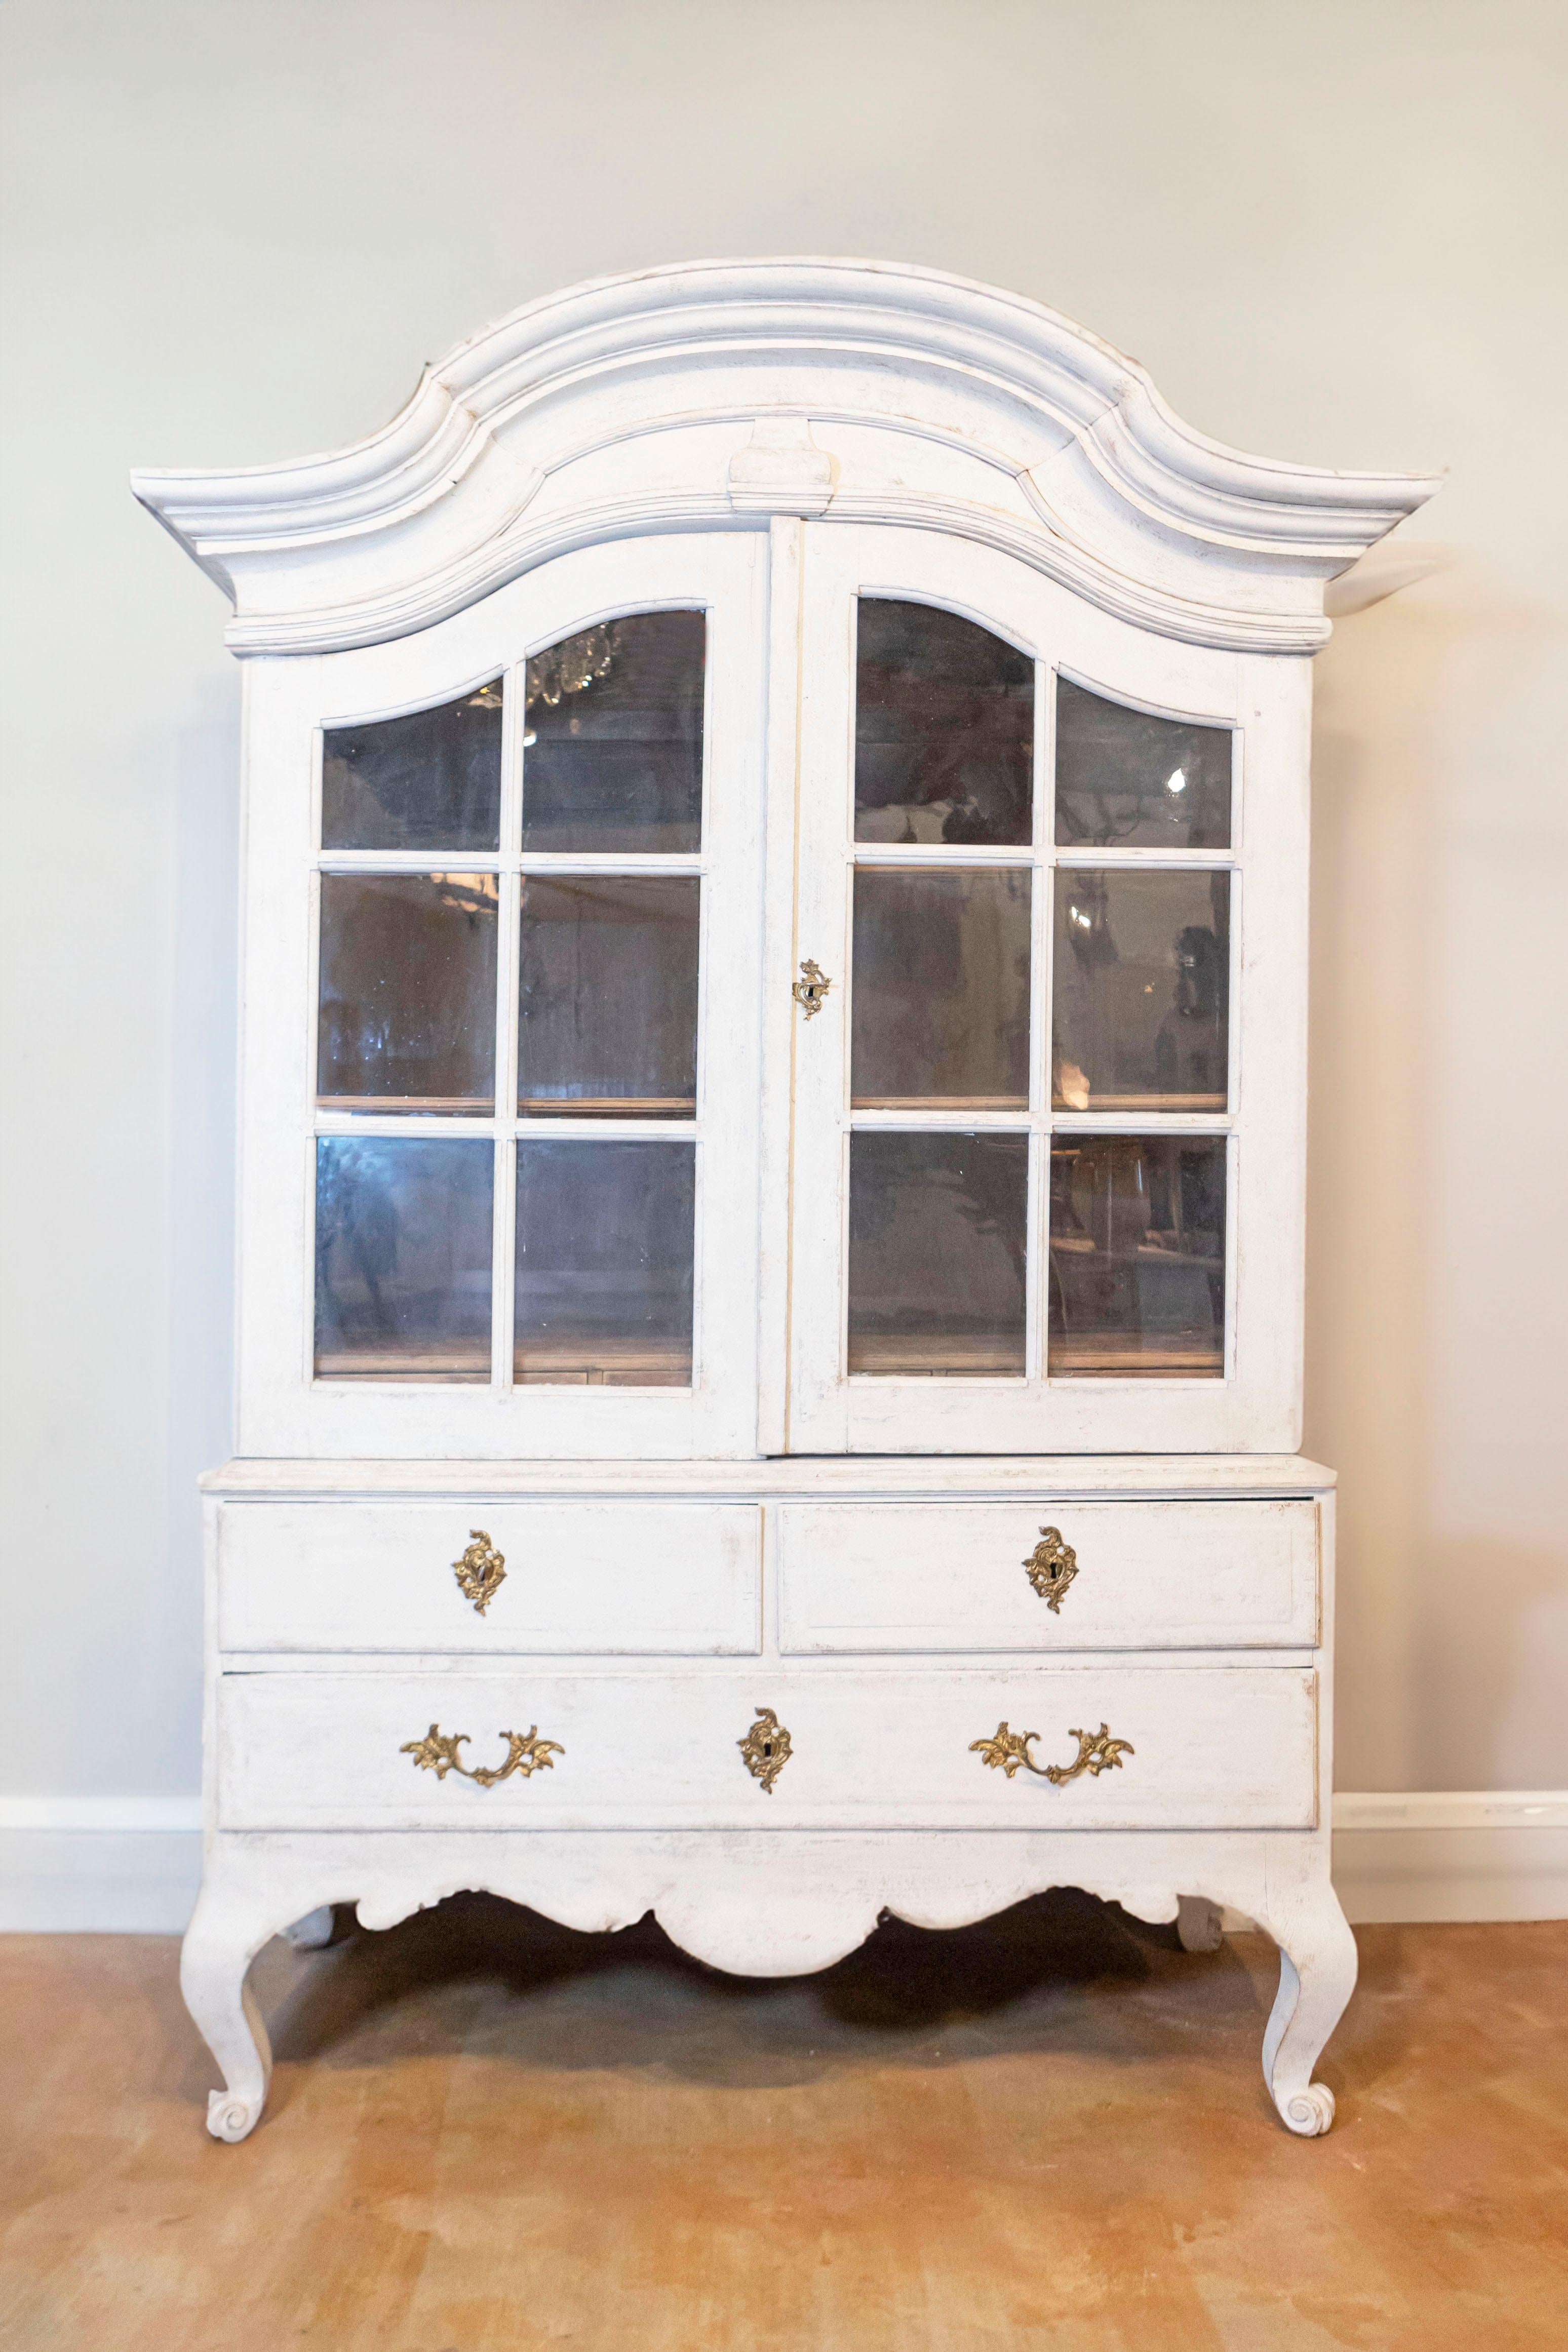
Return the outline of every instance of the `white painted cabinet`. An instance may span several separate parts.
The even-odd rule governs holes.
[[[209,1491],[207,1871],[184,1959],[187,1998],[226,2074],[210,2127],[238,2139],[260,2116],[268,2059],[244,1974],[267,1935],[331,1901],[380,1926],[458,1885],[486,1885],[583,1926],[658,1914],[717,1964],[768,1973],[826,1964],[890,1907],[935,1925],[1066,1880],[1167,1918],[1199,1896],[1262,1919],[1284,1954],[1265,2075],[1293,2130],[1325,2129],[1333,2103],[1310,2069],[1351,1990],[1354,1950],[1327,1880],[1332,1477],[1294,1454],[1300,1435],[1310,656],[1325,634],[1321,589],[1433,486],[1269,464],[1190,434],[1131,363],[1036,305],[921,270],[783,262],[697,267],[594,284],[515,314],[433,371],[389,431],[340,456],[235,476],[138,475],[137,493],[231,595],[247,684],[237,1439]]]

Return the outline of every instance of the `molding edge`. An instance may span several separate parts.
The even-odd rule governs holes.
[[[382,431],[350,447],[287,465],[220,472],[136,470],[132,492],[236,603],[230,646],[241,655],[333,652],[432,625],[586,536],[587,506],[599,509],[599,536],[702,528],[778,513],[846,515],[910,503],[927,510],[886,518],[963,530],[951,461],[1000,472],[1023,512],[994,511],[1034,562],[1092,601],[1165,634],[1241,649],[1305,653],[1322,641],[1321,583],[1345,570],[1439,488],[1439,477],[1337,471],[1256,457],[1196,434],[1163,403],[1143,368],[1046,307],[975,282],[910,266],[808,258],[700,262],[593,281],[520,309],[426,371],[408,404]],[[608,448],[642,443],[642,488],[622,487],[618,526],[597,494],[563,479]],[[847,470],[858,501],[843,495],[837,453],[811,432],[836,418],[877,442],[901,436],[910,458]],[[753,437],[723,459],[649,456],[654,441],[746,419]],[[531,532],[518,527],[552,478],[563,510]]]

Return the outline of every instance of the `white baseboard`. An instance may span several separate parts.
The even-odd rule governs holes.
[[[1352,1924],[1568,1918],[1568,1790],[1487,1792],[1341,1793],[1334,1799],[1334,1874],[1341,1899]],[[197,1799],[0,1799],[0,1931],[180,1934],[188,1919],[200,1880],[200,1808]]]
[[[1553,1919],[1568,1917],[1568,1790],[1475,1792],[1338,1793],[1334,1801],[1333,1870],[1337,1890],[1352,1924]]]
[[[197,1799],[26,1799],[0,1797],[0,1932],[183,1934],[201,1880],[201,1805]]]

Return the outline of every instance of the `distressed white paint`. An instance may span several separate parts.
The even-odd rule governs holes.
[[[504,1559],[504,1579],[482,1612],[461,1592],[453,1566],[478,1530],[454,1505],[227,1504],[217,1514],[219,1642],[226,1653],[301,1651],[611,1654],[754,1653],[760,1639],[762,1517],[757,1506],[642,1502],[485,1506],[483,1533]]]
[[[1237,1665],[1143,1670],[1118,1660],[1086,1667],[789,1666],[771,1664],[699,1675],[663,1668],[588,1675],[557,1667],[479,1673],[226,1673],[219,1688],[217,1820],[222,1830],[382,1829],[699,1828],[743,1835],[752,1828],[1037,1828],[1312,1829],[1316,1822],[1316,1684],[1311,1671]],[[1059,1787],[1027,1770],[1007,1779],[973,1749],[1005,1719],[1015,1732],[1037,1732],[1037,1763],[1070,1766],[1078,1751],[1073,1729],[1103,1721],[1132,1748],[1116,1769]],[[535,1730],[564,1748],[542,1770],[492,1786],[418,1768],[402,1749],[435,1723],[468,1739],[461,1760],[470,1770],[500,1763],[509,1732]],[[771,1790],[752,1778],[739,1749],[759,1707],[772,1707],[792,1736],[793,1752]],[[766,1911],[752,1922],[753,1958],[766,1957]]]
[[[779,1510],[781,1647],[785,1653],[919,1651],[1057,1653],[1079,1649],[1314,1647],[1318,1622],[1318,1527],[1316,1507],[1309,1500],[1218,1503],[1080,1503],[1053,1508],[1052,1524],[1077,1556],[1075,1578],[1054,1612],[1029,1582],[1024,1568],[1044,1531],[1042,1506],[932,1503],[881,1507],[787,1504]]]
[[[376,1926],[459,1885],[487,1885],[584,1927],[657,1911],[673,1936],[718,1965],[772,1974],[824,1964],[860,1941],[884,1906],[948,1925],[1064,1878],[1170,1918],[1186,1897],[1261,1920],[1281,1943],[1281,1991],[1264,2042],[1265,2078],[1291,2130],[1326,2129],[1333,2103],[1310,2071],[1354,1981],[1354,1948],[1329,1882],[1332,1481],[1289,1452],[1299,1443],[1308,651],[1323,640],[1322,588],[1431,490],[1427,480],[1321,473],[1230,453],[1178,424],[1137,367],[1038,306],[924,270],[784,261],[703,266],[589,285],[519,313],[432,371],[388,431],[340,456],[236,477],[138,476],[137,492],[237,600],[230,643],[250,659],[238,1460],[208,1483],[207,1872],[183,1961],[187,1999],[226,2074],[210,2128],[238,2139],[259,2116],[268,2060],[244,1971],[267,1933],[350,1900]],[[849,1382],[840,1370],[844,989],[806,1036],[780,984],[825,936],[847,952],[849,600],[868,586],[956,604],[1089,684],[1240,730],[1242,905],[1231,1107],[1232,1335],[1220,1381]],[[321,727],[442,700],[601,616],[697,603],[710,625],[696,1373],[690,1391],[511,1390],[501,1341],[491,1389],[336,1387],[309,1373],[312,775]],[[958,1563],[1070,1496],[1083,1497],[1085,1605],[1051,1630],[984,1585],[966,1630]],[[434,1723],[468,1736],[471,1765],[531,1723],[562,1748],[549,1769],[489,1789],[421,1772],[405,1748]],[[484,1624],[456,1623],[447,1548],[489,1511],[525,1565]],[[988,1770],[977,1748],[1005,1719],[1061,1765],[1099,1722],[1130,1745],[1119,1769],[1064,1785]],[[738,1745],[760,1706],[775,1706],[795,1747],[771,1794],[747,1775]],[[900,1537],[917,1566],[904,1608],[876,1594],[874,1566]],[[546,1602],[526,1580],[531,1559],[560,1580]],[[816,1451],[905,1460],[761,1461]]]

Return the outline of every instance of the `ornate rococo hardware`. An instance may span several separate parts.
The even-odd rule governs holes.
[[[792,1754],[791,1733],[779,1723],[773,1709],[763,1707],[754,1708],[756,1719],[745,1736],[737,1742],[751,1775],[761,1782],[763,1792],[771,1794],[775,1781]]]
[[[504,1557],[494,1546],[487,1531],[470,1528],[472,1540],[453,1566],[454,1576],[465,1598],[470,1601],[477,1613],[484,1613],[506,1575]]]
[[[1041,1540],[1024,1563],[1030,1584],[1053,1613],[1059,1613],[1062,1601],[1078,1572],[1076,1549],[1065,1543],[1058,1528],[1048,1525],[1040,1528]]]
[[[507,1760],[500,1767],[470,1769],[461,1763],[458,1751],[461,1745],[469,1743],[468,1735],[443,1735],[435,1722],[421,1740],[404,1744],[398,1752],[412,1755],[418,1769],[433,1770],[441,1781],[451,1769],[488,1790],[516,1773],[527,1779],[537,1769],[552,1769],[552,1756],[566,1752],[559,1743],[538,1738],[536,1725],[524,1736],[505,1729],[497,1735],[508,1742]]]
[[[1130,1743],[1110,1737],[1103,1720],[1097,1734],[1070,1727],[1068,1735],[1079,1741],[1079,1755],[1071,1765],[1038,1767],[1028,1754],[1028,1744],[1040,1736],[1037,1733],[1012,1734],[1005,1720],[1001,1721],[994,1737],[971,1743],[971,1752],[978,1752],[987,1767],[1000,1769],[1010,1781],[1020,1767],[1060,1787],[1086,1771],[1093,1778],[1110,1769],[1121,1769],[1122,1755],[1135,1753]]]
[[[833,983],[814,960],[809,959],[799,964],[801,978],[795,982],[791,992],[795,1002],[802,1006],[808,1021],[819,1012]]]

